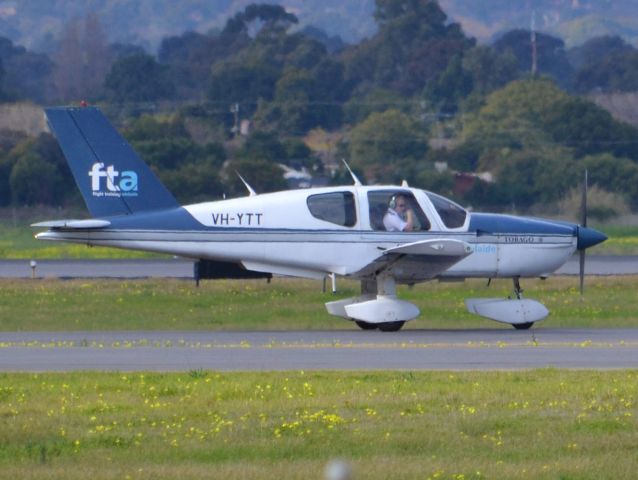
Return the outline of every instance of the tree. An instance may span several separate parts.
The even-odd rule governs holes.
[[[54,80],[60,99],[64,101],[83,99],[94,99],[101,96],[105,77],[111,67],[113,59],[111,51],[108,46],[106,35],[96,14],[92,13],[85,16],[83,22],[78,19],[73,19],[67,23],[63,30],[59,46],[55,56]]]
[[[638,164],[630,159],[624,158],[618,158],[608,153],[587,156],[582,159],[583,166],[588,169],[590,182],[593,185],[597,185],[606,190],[620,193],[626,195],[631,202],[634,208],[638,206]]]
[[[459,25],[447,21],[447,17],[435,0],[377,0],[374,16],[379,26],[379,31],[374,37],[344,51],[342,58],[346,66],[346,82],[353,88],[370,89],[372,86],[395,89],[406,95],[420,93],[425,85],[436,78],[446,69],[450,59],[461,54],[464,50],[473,46],[474,41],[465,37]]]
[[[600,37],[591,38],[580,46],[572,48],[567,52],[570,62],[577,71],[587,66],[598,64],[603,60],[612,56],[621,55],[635,51],[635,48],[626,42],[622,37],[618,36],[605,35]]]
[[[64,101],[75,99],[82,98],[82,82],[83,80],[82,53],[80,34],[80,25],[78,19],[73,19],[67,23],[63,31],[58,50],[55,56],[54,82],[60,99]]]
[[[589,166],[595,173],[596,182],[610,191],[614,184],[623,186],[623,191],[634,198],[633,182],[635,173],[631,163],[638,168],[634,155],[638,155],[634,139],[638,136],[638,131],[631,126],[617,122],[610,114],[585,99],[568,95],[550,81],[533,79],[513,82],[488,96],[485,105],[465,124],[462,135],[466,142],[447,155],[460,161],[477,158],[476,170],[489,171],[496,175],[497,183],[487,191],[471,192],[467,198],[473,201],[480,198],[484,202],[492,201],[527,208],[536,203],[553,202],[577,184],[585,166]]]
[[[267,161],[273,163],[286,163],[288,156],[284,144],[277,139],[277,134],[257,131],[251,134],[242,148],[236,153],[235,158],[246,159],[257,159]]]
[[[110,69],[113,62],[113,58],[108,43],[107,36],[99,20],[98,16],[94,13],[88,13],[84,20],[84,39],[83,43],[84,47],[83,66],[83,84],[88,96],[95,98],[99,97],[103,91],[104,80]]]
[[[537,56],[537,73],[541,75],[547,75],[551,77],[560,85],[565,88],[571,85],[573,74],[573,69],[568,59],[563,40],[542,33],[536,32]],[[518,61],[518,71],[530,74],[532,67],[532,43],[530,30],[516,29],[506,33],[493,44],[493,48],[500,54],[511,52]]]
[[[181,138],[190,138],[183,122],[180,118],[174,116],[163,118],[147,114],[141,116],[132,120],[126,127],[123,133],[126,138],[131,142],[137,142]]]
[[[544,127],[554,140],[573,149],[576,156],[580,157],[590,154],[609,152],[618,157],[628,157],[638,163],[638,146],[635,141],[638,136],[638,129],[632,126],[615,120],[608,111],[583,98],[566,96],[549,107],[543,116]]]
[[[42,157],[30,152],[18,159],[12,169],[10,177],[10,184],[12,195],[12,203],[16,205],[52,205],[55,201],[55,196],[54,185],[60,180],[58,175],[54,166],[46,162]]]
[[[146,102],[172,98],[175,92],[175,87],[169,78],[167,68],[159,64],[152,56],[145,54],[137,54],[132,56],[121,58],[115,61],[105,80],[105,86],[111,93],[111,97],[114,101],[123,102]]]
[[[438,78],[427,85],[424,92],[424,96],[428,101],[430,108],[448,114],[453,113],[457,110],[459,101],[469,95],[472,90],[473,83],[472,78],[466,71],[464,71],[461,58],[458,55],[449,62],[447,67]]]
[[[140,155],[157,173],[160,179],[179,201],[185,203],[199,201],[221,196],[223,189],[219,174],[226,157],[225,150],[221,144],[213,143],[202,145],[195,143],[188,132],[182,117],[178,115],[167,117],[144,115],[130,122],[124,132],[125,136]]]
[[[258,99],[272,100],[276,83],[280,73],[279,68],[266,61],[259,60],[251,64],[233,60],[214,65],[208,92],[209,99],[214,102],[224,102],[229,106],[234,103],[240,103],[248,114],[252,114],[256,110]]]
[[[275,87],[275,96],[272,103],[266,104],[257,112],[255,119],[257,126],[280,132],[285,135],[300,135],[317,126],[327,126],[329,119],[323,124],[325,106],[323,100],[318,95],[316,82],[312,75],[306,70],[294,68],[288,68],[279,79]]]
[[[246,195],[246,188],[236,174],[239,173],[257,192],[262,193],[277,191],[286,189],[287,185],[283,176],[283,171],[278,164],[259,158],[234,158],[228,162],[224,169],[225,184],[228,190],[225,192],[231,196],[242,196]]]
[[[518,207],[528,208],[536,204],[546,204],[557,201],[579,182],[581,176],[575,173],[570,175],[565,172],[580,172],[569,151],[565,149],[547,147],[539,150],[524,150],[512,152],[508,155],[497,177],[498,188],[502,191],[501,196],[508,205],[514,205]]]
[[[425,130],[421,124],[405,114],[395,109],[391,109],[381,113],[373,113],[364,121],[351,130],[348,150],[352,166],[359,168],[363,171],[365,176],[370,182],[385,181],[399,182],[403,178],[413,177],[416,163],[424,157],[427,151],[427,144]]]
[[[535,150],[552,143],[551,133],[544,130],[544,115],[555,104],[565,97],[565,93],[548,80],[529,80],[513,82],[488,96],[485,104],[476,114],[469,116],[463,127],[462,136],[478,153],[479,157],[477,168],[481,171],[492,171],[496,173],[502,166],[510,152],[525,149]]]
[[[27,51],[24,47],[16,46],[8,39],[0,37],[0,57],[3,63],[4,71],[3,87],[5,95],[15,100],[30,99],[39,102],[47,102],[51,97],[53,87],[51,80],[51,74],[53,67],[51,60],[45,55]]]
[[[9,130],[0,130],[0,206],[7,206],[11,204],[11,189],[9,181],[12,169],[17,159],[12,153],[13,149],[20,143],[25,140],[26,135],[22,133]]]
[[[626,124],[614,120],[609,113],[586,99],[571,96],[561,90],[549,80],[535,80],[515,81],[487,97],[486,103],[475,116],[466,122],[463,131],[463,138],[480,146],[481,153],[480,168],[490,170],[498,168],[496,164],[503,160],[503,156],[493,154],[504,149],[518,150],[542,148],[547,145],[554,145],[571,149],[576,157],[608,151],[619,157],[627,157],[638,161],[638,147],[634,140],[638,135],[638,130]]]
[[[71,173],[56,140],[50,134],[42,134],[35,138],[27,138],[16,145],[2,163],[0,170],[11,171],[7,176],[11,202],[15,205],[64,205],[70,199],[77,196],[75,189],[68,189],[69,185],[73,184]],[[8,204],[5,190],[4,198],[0,198],[0,203]]]
[[[174,170],[166,170],[160,171],[160,179],[173,194],[180,203],[189,203],[205,201],[209,201],[215,198],[221,198],[225,190],[220,178],[220,166],[209,162],[204,161],[197,163],[187,163]]]
[[[250,4],[243,12],[239,12],[235,16],[228,20],[222,34],[243,35],[256,35],[262,31],[268,31],[278,29],[282,29],[286,30],[293,24],[299,23],[297,18],[294,14],[288,13],[281,5],[257,4]]]
[[[170,67],[171,78],[177,87],[178,97],[183,98],[201,98],[207,88],[211,74],[211,65],[237,53],[248,44],[248,39],[219,35],[207,35],[194,32],[187,32],[180,36],[167,37],[162,42],[159,49],[158,58],[159,62]]]
[[[574,88],[577,92],[586,93],[593,91],[614,92],[633,92],[638,90],[638,51],[631,49],[611,54],[585,65],[576,72],[574,80]]]
[[[465,52],[462,60],[463,64],[463,70],[472,78],[472,91],[478,94],[485,95],[503,87],[508,83],[518,78],[520,74],[516,57],[510,49],[500,54],[495,49],[484,46],[477,46]]]
[[[3,78],[5,74],[4,68],[3,65],[2,59],[0,56],[0,100],[1,102],[4,98],[3,87]]]

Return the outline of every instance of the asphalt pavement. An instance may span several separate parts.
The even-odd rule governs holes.
[[[0,260],[0,278],[29,278],[33,276],[40,278],[193,278],[194,264],[192,260],[182,259],[102,260],[36,260],[35,270],[31,265],[31,260]],[[603,256],[589,255],[586,261],[586,275],[633,275],[638,274],[638,256]],[[556,275],[578,275],[579,269],[578,256],[574,256],[554,274]]]
[[[558,329],[535,327],[527,331],[502,329],[458,330],[406,330],[394,333],[370,332],[354,330],[336,331],[228,332],[62,332],[50,333],[10,332],[0,333],[0,371],[67,371],[90,370],[117,371],[177,371],[207,369],[222,371],[346,370],[519,370],[549,367],[575,369],[615,369],[638,368],[638,329]]]

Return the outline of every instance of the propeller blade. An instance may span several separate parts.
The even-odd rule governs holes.
[[[586,253],[585,249],[581,249],[579,252],[579,286],[581,298],[582,299],[584,295],[584,285],[585,263],[585,257]]]
[[[584,174],[584,180],[582,189],[581,208],[581,224],[583,227],[587,227],[587,204],[588,182],[588,171],[589,170],[585,169]]]
[[[584,178],[582,190],[581,205],[581,226],[587,228],[587,202],[588,180],[588,170],[585,168],[584,174]],[[579,250],[579,285],[581,300],[584,298],[584,286],[585,264],[586,251],[584,247]]]

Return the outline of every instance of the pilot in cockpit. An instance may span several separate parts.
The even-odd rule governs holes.
[[[413,210],[409,207],[407,197],[402,194],[398,194],[393,196],[389,204],[389,206],[383,218],[383,225],[387,231],[411,231],[414,229],[415,219]]]

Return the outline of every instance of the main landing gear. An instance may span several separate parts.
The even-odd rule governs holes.
[[[356,325],[363,330],[374,330],[378,328],[380,331],[387,332],[394,332],[398,331],[402,328],[406,321],[383,322],[376,324],[358,320],[355,320]]]
[[[523,290],[520,285],[520,281],[519,277],[515,277],[512,279],[514,288],[514,294],[517,300],[521,300],[522,296]],[[525,322],[519,323],[512,324],[516,330],[526,330],[530,329],[535,322]]]
[[[342,317],[355,322],[363,330],[371,330],[378,329],[384,332],[394,332],[400,330],[406,321],[416,318],[420,313],[418,308],[410,302],[399,300],[396,295],[396,283],[393,277],[386,275],[380,275],[373,279],[361,281],[361,296],[326,303],[326,308],[330,314]]]

